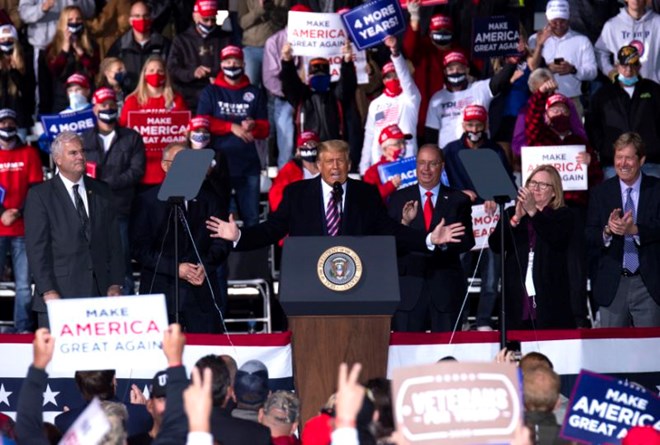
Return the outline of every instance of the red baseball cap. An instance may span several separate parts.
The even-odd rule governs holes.
[[[660,432],[656,431],[652,426],[648,425],[646,426],[636,426],[630,429],[622,441],[622,445],[660,445]]]
[[[408,134],[404,134],[397,124],[393,124],[386,127],[381,130],[379,137],[379,144],[382,144],[389,139],[402,139],[407,140],[412,138],[412,135]]]
[[[90,87],[87,77],[79,73],[75,73],[73,74],[67,78],[66,83],[66,87],[70,86],[71,85],[78,85],[86,89],[89,89]]]
[[[557,104],[563,104],[567,106],[568,106],[568,98],[560,93],[556,93],[552,95],[546,100],[545,109],[547,110],[551,107]]]
[[[456,51],[450,51],[445,55],[443,59],[443,63],[445,67],[454,62],[460,63],[466,66],[470,65],[466,57],[462,52]]]
[[[296,147],[300,147],[307,143],[308,142],[313,141],[318,143],[320,140],[317,134],[313,131],[303,131],[298,135],[296,143]]]
[[[116,102],[117,99],[115,91],[110,88],[106,87],[102,87],[95,91],[93,95],[92,102],[94,104],[101,104],[107,100],[111,100]]]
[[[224,60],[228,58],[236,58],[242,60],[244,59],[243,50],[237,46],[232,45],[228,45],[223,48],[220,53],[220,60]]]
[[[463,120],[466,121],[477,120],[481,122],[487,122],[488,114],[486,108],[480,105],[470,105],[465,107],[463,111]]]
[[[347,7],[341,7],[343,8],[339,8],[336,12],[341,15],[345,13],[350,11],[351,9]]]
[[[311,8],[305,5],[302,5],[298,4],[293,6],[290,8],[290,11],[297,12],[313,12]]]
[[[449,30],[453,30],[453,24],[451,18],[442,14],[438,14],[431,17],[430,28],[431,31],[435,31],[444,29]]]
[[[197,0],[194,5],[193,12],[199,14],[204,17],[216,16],[218,9],[216,0]]]
[[[396,72],[395,66],[394,66],[393,62],[387,62],[382,68],[382,76],[384,76],[389,73],[392,72]]]
[[[192,131],[200,129],[210,129],[210,120],[208,116],[203,115],[199,115],[192,118],[189,122],[188,127],[188,131]]]

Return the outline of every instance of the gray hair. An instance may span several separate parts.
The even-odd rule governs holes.
[[[277,423],[284,424],[293,424],[299,420],[300,406],[300,402],[296,395],[290,392],[279,390],[271,394],[266,401],[263,408],[266,415],[271,414],[271,411],[276,409],[281,411],[286,417],[281,417],[276,415],[272,416]]]
[[[185,142],[171,142],[163,149],[162,156],[162,160],[167,160],[168,157],[170,153],[173,149],[178,148],[187,149],[188,147]]]
[[[528,87],[531,92],[535,92],[540,86],[542,84],[546,81],[553,79],[554,77],[552,73],[549,69],[545,68],[538,68],[531,72],[528,81]]]
[[[102,401],[101,406],[109,421],[111,426],[110,430],[106,434],[99,443],[102,445],[123,445],[126,443],[127,435],[125,424],[128,418],[128,414],[126,406],[124,404],[110,401]]]
[[[81,137],[77,134],[71,131],[63,131],[57,135],[51,144],[51,154],[54,156],[63,154],[64,145],[75,141],[79,143],[81,148],[83,146],[83,142]]]

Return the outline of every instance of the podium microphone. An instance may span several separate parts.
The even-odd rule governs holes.
[[[340,218],[343,218],[343,201],[342,199],[344,191],[342,186],[340,182],[337,181],[333,183],[333,196],[337,203],[339,207],[339,212]]]

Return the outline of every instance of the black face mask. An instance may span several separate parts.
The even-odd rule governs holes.
[[[236,67],[238,68],[222,68],[222,70],[224,74],[228,79],[235,80],[239,79],[243,74],[245,70],[241,67]]]
[[[445,31],[435,31],[430,34],[432,40],[435,44],[442,45],[446,45],[450,44],[453,36],[451,32]]]
[[[17,133],[17,131],[16,127],[6,127],[1,129],[0,130],[0,138],[4,141],[9,141],[16,137]]]
[[[467,75],[462,73],[458,73],[454,74],[450,74],[446,75],[446,80],[449,85],[453,87],[460,87],[467,84]]]
[[[202,36],[205,37],[209,35],[211,33],[216,29],[216,25],[211,25],[209,26],[204,24],[200,22],[200,23],[197,24],[197,28]]]
[[[117,121],[118,115],[118,110],[115,108],[109,108],[111,109],[100,110],[98,113],[98,119],[102,122],[103,122],[107,124],[113,124]]]
[[[14,44],[12,43],[7,43],[3,44],[0,44],[0,51],[5,55],[12,55],[14,51]]]
[[[81,23],[68,23],[67,26],[68,30],[73,34],[77,34],[75,35],[81,34],[85,26]]]

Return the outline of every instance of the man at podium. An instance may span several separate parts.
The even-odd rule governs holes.
[[[374,186],[347,177],[351,166],[348,143],[340,140],[329,140],[319,144],[317,161],[320,177],[293,183],[285,189],[282,201],[278,209],[270,214],[267,220],[255,226],[239,230],[231,215],[228,222],[212,216],[207,222],[207,228],[212,231],[211,237],[233,241],[236,250],[250,250],[276,243],[287,234],[291,236],[340,236],[395,235],[398,246],[415,251],[433,251],[438,245],[442,250],[447,243],[460,243],[466,228],[462,223],[445,224],[444,219],[428,234],[404,226],[389,217],[377,190]]]

